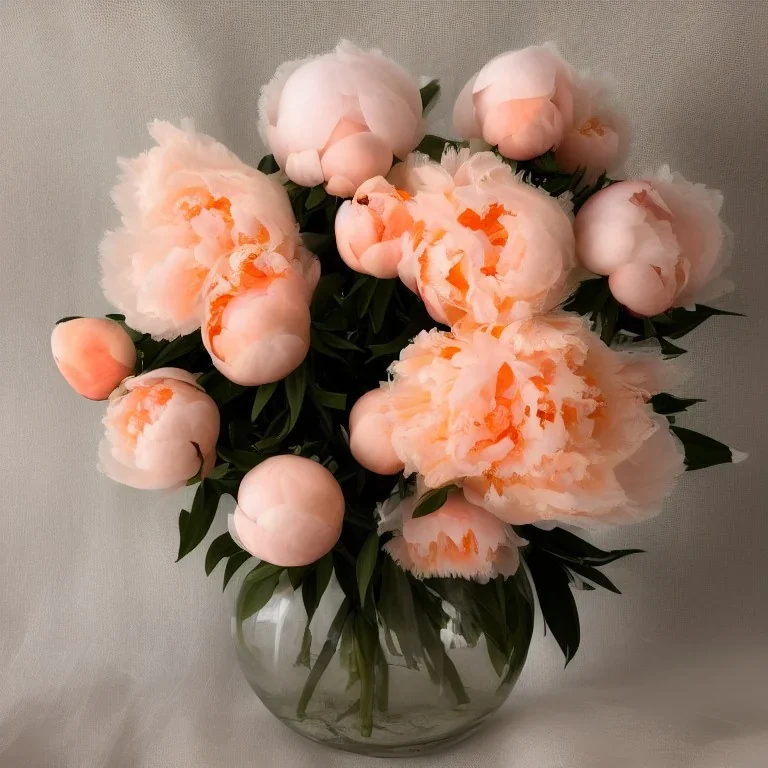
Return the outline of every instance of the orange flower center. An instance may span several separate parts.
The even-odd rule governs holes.
[[[579,133],[585,136],[604,136],[605,132],[605,128],[598,117],[592,117],[579,129]]]
[[[506,243],[508,238],[508,233],[506,229],[499,221],[500,215],[511,215],[500,203],[492,203],[482,217],[474,210],[470,208],[465,209],[458,217],[458,223],[471,230],[484,232],[493,246],[503,247]]]
[[[173,396],[173,390],[159,381],[140,385],[129,392],[125,397],[118,427],[130,445],[134,447],[147,426],[155,422],[163,408]]]

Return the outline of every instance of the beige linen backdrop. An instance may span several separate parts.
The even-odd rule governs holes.
[[[127,0],[0,0],[0,258],[0,469],[3,479],[0,525],[0,764],[1,768],[344,767],[391,764],[328,751],[297,737],[271,718],[240,677],[229,636],[229,597],[220,594],[221,575],[205,580],[202,548],[176,565],[177,512],[188,495],[143,493],[114,485],[94,469],[102,406],[77,399],[61,380],[49,356],[49,330],[59,316],[110,311],[99,290],[97,243],[117,219],[109,199],[117,155],[133,155],[149,146],[145,124],[156,116],[177,122],[186,115],[253,165],[264,152],[256,131],[258,90],[282,61],[328,50],[341,37],[382,48],[412,72],[440,77],[444,94],[431,119],[434,130],[449,130],[452,101],[467,78],[496,53],[552,39],[575,66],[608,71],[616,77],[617,100],[634,127],[629,172],[655,169],[661,162],[725,192],[725,217],[736,235],[735,292],[720,303],[750,317],[713,319],[689,338],[692,375],[685,392],[708,400],[683,421],[751,454],[747,463],[684,476],[661,518],[603,536],[601,542],[648,550],[608,569],[625,594],[579,593],[583,648],[565,672],[554,642],[537,628],[531,657],[516,691],[487,729],[448,753],[400,762],[401,766],[539,768],[756,768],[768,765],[767,518],[765,499],[768,201],[766,194],[768,119],[768,3],[762,2],[303,2]]]

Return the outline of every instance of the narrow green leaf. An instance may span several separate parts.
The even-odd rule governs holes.
[[[283,569],[281,568],[279,572],[273,573],[258,581],[248,584],[247,588],[241,589],[240,598],[237,614],[240,623],[245,621],[263,608],[268,603],[272,596],[280,578],[281,573]]]
[[[57,325],[68,322],[75,319],[80,319],[83,317],[81,316],[67,316],[59,319],[55,322],[55,325]],[[114,318],[109,318],[112,319]]]
[[[358,315],[361,319],[367,315],[376,290],[380,281],[376,278],[372,277],[366,277],[363,286],[358,295]]]
[[[379,538],[377,533],[373,532],[366,539],[357,557],[356,572],[361,605],[365,604],[367,593],[376,564],[380,546]]]
[[[204,388],[208,395],[221,407],[246,391],[247,387],[242,386],[230,381],[225,377],[216,369],[211,369],[204,374],[198,379],[197,383]]]
[[[426,134],[415,150],[427,155],[434,161],[439,162],[447,145],[452,142],[435,135]]]
[[[278,386],[278,382],[273,382],[259,386],[254,400],[251,412],[251,421],[255,422],[271,398]]]
[[[259,161],[257,168],[260,172],[267,174],[272,174],[278,171],[279,167],[273,155],[272,154],[268,154]]]
[[[378,644],[378,632],[376,624],[372,624],[361,615],[356,613],[354,621],[353,644],[357,661],[357,669],[360,680],[360,732],[362,737],[370,737],[373,729],[373,715],[375,684],[374,686],[376,655]]]
[[[305,204],[305,208],[308,210],[315,208],[324,202],[327,197],[327,193],[322,185],[318,185],[313,187],[312,187],[307,197]]]
[[[420,92],[423,114],[426,114],[433,105],[437,98],[440,92],[440,87],[438,79],[433,79],[420,89]]]
[[[577,536],[562,528],[556,527],[550,530],[545,530],[529,525],[518,527],[518,533],[534,546],[561,559],[592,566],[600,566],[608,564],[630,555],[642,553],[641,549],[628,549],[604,551]]]
[[[218,456],[222,459],[238,469],[244,471],[249,471],[269,456],[252,451],[242,450],[218,446],[217,451]]]
[[[732,448],[712,438],[692,430],[676,426],[670,426],[671,431],[682,441],[685,452],[685,461],[686,469],[690,471],[725,463],[731,463],[733,459]]]
[[[339,360],[344,360],[343,357],[326,343],[322,334],[322,331],[313,326],[310,331],[310,345],[313,350],[322,355]]]
[[[621,594],[620,590],[616,587],[608,577],[600,571],[593,567],[573,562],[569,562],[566,567],[580,576],[585,578],[609,591],[617,594]]]
[[[326,391],[315,386],[312,391],[313,397],[318,404],[328,408],[344,411],[346,408],[347,395],[343,393],[331,392]]]
[[[249,560],[252,558],[251,554],[245,551],[240,551],[230,556],[225,567],[225,571],[223,581],[222,590],[226,589],[228,584],[239,568]]]
[[[180,541],[177,562],[192,551],[203,539],[210,528],[215,516],[221,494],[218,488],[213,481],[204,480],[197,489],[190,512],[182,510],[179,517],[179,531]]]
[[[603,311],[602,319],[603,319],[600,336],[601,340],[607,345],[610,346],[616,333],[619,314],[619,304],[612,298],[608,300]]]
[[[375,333],[379,333],[382,327],[391,298],[395,288],[397,280],[392,279],[390,280],[379,280],[374,293],[370,306],[371,327]]]
[[[241,547],[233,540],[229,532],[225,532],[212,541],[205,558],[205,569],[207,577],[211,574],[221,560],[236,554],[242,551]]]
[[[335,241],[332,233],[302,232],[301,236],[304,247],[313,253],[318,254],[322,253],[335,243]]]
[[[687,350],[683,349],[683,348],[673,344],[667,339],[659,335],[658,339],[661,351],[664,356],[668,358],[674,358],[687,353]]]
[[[125,315],[117,313],[109,313],[104,316],[107,318],[113,320],[117,322],[124,323],[125,321]],[[57,322],[62,322],[61,320]]]
[[[568,572],[556,559],[534,549],[527,553],[525,559],[532,576],[544,620],[564,654],[566,667],[578,650],[580,640],[580,628],[577,608],[569,584]]]
[[[435,511],[444,505],[450,492],[457,489],[457,486],[450,484],[436,489],[432,489],[423,494],[420,498],[415,508],[412,516],[414,519],[428,515]]]
[[[201,333],[199,330],[185,336],[178,337],[164,346],[147,367],[146,370],[155,370],[164,367],[177,360],[194,351],[203,349]]]
[[[318,330],[317,333],[325,344],[329,347],[336,349],[348,351],[362,352],[363,350],[352,342],[342,336],[332,333]]]
[[[705,402],[703,399],[693,398],[679,398],[667,393],[660,393],[653,396],[650,401],[654,411],[659,414],[665,415],[678,413],[686,411],[690,407],[698,403]]]
[[[285,391],[290,411],[290,417],[286,431],[280,434],[284,437],[291,432],[297,421],[301,411],[305,393],[307,381],[307,369],[303,363],[284,380]]]

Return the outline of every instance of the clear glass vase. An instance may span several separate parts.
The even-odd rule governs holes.
[[[474,731],[508,696],[525,662],[532,632],[534,609],[530,586],[522,566],[514,577],[481,585],[469,581],[443,579],[420,582],[405,574],[387,558],[382,586],[362,606],[351,589],[344,593],[333,576],[308,623],[315,581],[294,589],[287,573],[283,573],[270,599],[255,613],[246,617],[249,585],[241,586],[235,605],[232,629],[239,661],[246,678],[265,706],[282,722],[305,737],[335,748],[372,756],[414,755],[452,744]]]

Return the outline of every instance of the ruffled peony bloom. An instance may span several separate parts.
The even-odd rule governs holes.
[[[380,388],[368,392],[357,400],[350,413],[349,422],[349,444],[352,455],[362,466],[373,472],[384,475],[397,474],[403,467],[403,463],[394,451],[391,440],[392,425],[388,416],[388,394]]]
[[[166,489],[179,487],[200,471],[205,475],[215,464],[215,448],[219,433],[220,419],[217,405],[199,386],[194,375],[180,369],[164,368],[127,379],[111,396],[104,419],[105,436],[99,447],[99,468],[113,480],[139,489]]]
[[[403,256],[398,269],[403,282],[422,297],[431,316],[439,322],[452,325],[465,319],[477,324],[503,324],[532,312],[548,311],[564,300],[570,291],[569,279],[575,262],[572,224],[558,201],[542,191],[519,180],[505,163],[490,151],[470,155],[468,150],[454,151],[449,150],[439,165],[418,157],[411,162],[411,170],[401,171],[406,191],[415,193],[408,205],[415,223],[403,240]]]
[[[590,331],[586,320],[562,313],[520,320],[504,328],[468,333],[422,332],[391,367],[393,381],[388,390],[393,447],[409,473],[421,474],[427,487],[436,488],[452,482],[462,485],[466,497],[508,523],[521,524],[547,519],[582,524],[594,521],[617,523],[634,522],[657,514],[673,478],[683,470],[683,456],[664,419],[656,419],[646,401],[668,383],[673,369],[654,356],[618,352],[607,347]]]
[[[379,507],[380,520],[379,533],[393,531],[396,535],[383,547],[400,566],[420,579],[433,577],[470,579],[485,583],[498,575],[508,577],[516,573],[520,560],[518,548],[526,543],[510,527],[484,509],[468,502],[460,492],[451,492],[442,507],[430,514],[416,519],[411,518],[419,495],[414,495],[401,500],[395,496]]]
[[[377,51],[363,51],[343,40],[332,53],[285,63],[277,71],[272,81],[263,88],[259,102],[259,127],[262,138],[272,151],[279,165],[294,182],[303,186],[313,186],[324,183],[329,194],[349,198],[363,182],[373,177],[386,175],[395,157],[404,158],[418,145],[424,134],[421,100],[417,81],[398,65]]]
[[[502,156],[519,161],[532,159],[559,145],[565,130],[573,121],[572,75],[569,67],[560,57],[552,44],[535,46],[502,54],[493,59],[468,81],[457,99],[453,115],[454,125],[459,135],[466,139],[481,138],[492,146],[497,146]]]
[[[351,201],[345,201],[338,210],[335,222],[335,232],[338,251],[345,263],[353,270],[385,279],[397,277],[399,262],[402,256],[402,235],[411,228],[413,221],[405,203],[411,197],[404,191],[398,189],[379,176],[368,180],[359,187]]]
[[[610,290],[618,301],[639,315],[652,316],[675,306],[687,306],[716,298],[732,288],[732,283],[720,276],[730,260],[730,234],[719,217],[723,195],[700,184],[692,184],[664,166],[654,179],[617,182],[590,198],[576,217],[575,228],[578,258],[586,268],[598,274],[609,275]]]
[[[321,465],[309,459],[293,455],[281,455],[267,459],[246,474],[239,487],[234,522],[237,538],[245,549],[255,556],[275,565],[290,567],[307,565],[317,560],[333,548],[341,532],[345,504],[342,490],[331,472]]]
[[[309,304],[319,276],[319,264],[313,255],[301,249],[297,250],[295,258],[289,260],[265,243],[259,246],[242,246],[223,259],[213,272],[204,292],[203,342],[215,366],[230,380],[242,385],[253,386],[279,380],[285,377],[303,361],[309,349],[310,317]]]
[[[586,168],[585,181],[592,183],[604,172],[611,174],[618,172],[625,155],[628,141],[626,121],[609,104],[606,85],[598,79],[573,75],[573,123],[565,126],[562,140],[557,148],[555,156],[557,164],[563,170],[572,172],[580,168]]]
[[[106,235],[100,246],[105,297],[125,314],[127,324],[158,339],[170,339],[193,331],[200,326],[200,292],[212,267],[236,246],[268,240],[279,245],[288,258],[298,243],[298,229],[287,194],[278,181],[246,165],[214,139],[194,131],[189,124],[179,129],[166,122],[154,121],[149,132],[158,145],[133,160],[120,160],[122,175],[112,195],[123,222],[119,229]]]
[[[126,331],[117,323],[109,319],[95,318],[78,318],[57,324],[51,335],[51,349],[56,364],[63,377],[78,394],[93,400],[105,400],[121,381],[132,373],[136,358],[135,346]]]

